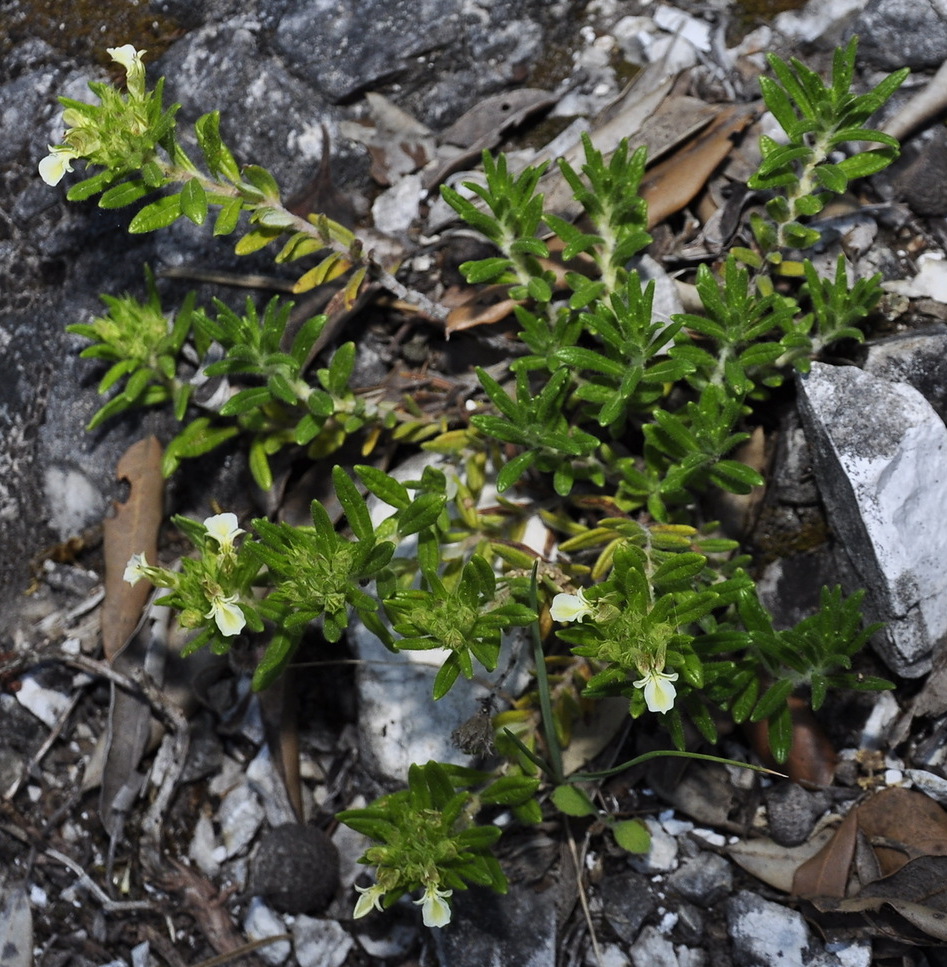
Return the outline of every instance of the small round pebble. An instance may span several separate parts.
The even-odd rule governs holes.
[[[251,894],[263,897],[275,910],[291,914],[319,912],[327,906],[335,894],[339,884],[339,859],[336,847],[323,831],[315,827],[299,824],[284,824],[263,835],[251,864],[250,883]]]

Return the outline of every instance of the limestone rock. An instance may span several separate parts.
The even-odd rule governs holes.
[[[830,523],[868,594],[865,603],[871,618],[888,623],[877,644],[882,657],[896,673],[913,678],[930,669],[932,648],[947,635],[947,533],[941,525],[947,481],[947,427],[919,391],[904,383],[887,381],[856,368],[814,363],[810,374],[800,379],[800,410]]]

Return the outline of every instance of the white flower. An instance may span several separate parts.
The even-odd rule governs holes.
[[[217,543],[222,553],[232,553],[234,538],[244,533],[243,529],[239,528],[237,516],[232,513],[223,513],[209,517],[204,520],[203,524],[208,533]]]
[[[372,909],[383,910],[382,901],[385,891],[379,884],[374,884],[369,887],[360,887],[356,885],[355,889],[360,895],[355,907],[353,914],[353,918],[357,919],[362,917],[369,913]]]
[[[239,634],[244,628],[246,621],[243,612],[237,604],[237,595],[225,596],[219,593],[212,598],[210,611],[205,614],[205,618],[214,618],[220,632],[224,636],[233,636]]]
[[[591,603],[586,600],[583,589],[579,589],[577,594],[561,593],[555,595],[550,608],[550,614],[553,620],[560,623],[579,621],[583,618],[592,614],[593,610]]]
[[[141,98],[144,94],[145,69],[142,60],[142,55],[147,51],[137,51],[132,44],[126,44],[120,47],[106,49],[111,58],[125,68],[127,77],[127,83],[130,93]]]
[[[676,690],[672,683],[678,679],[678,674],[659,671],[651,668],[642,679],[633,682],[633,686],[644,689],[644,696],[648,709],[652,712],[667,713],[673,706],[676,695]]]
[[[135,69],[136,65],[141,65],[141,55],[147,51],[138,52],[132,44],[126,44],[120,47],[106,49],[112,60],[122,65],[128,71]]]
[[[80,156],[70,148],[62,146],[47,146],[50,153],[40,161],[38,167],[39,173],[44,182],[51,186],[57,186],[67,172],[73,171],[71,162]]]
[[[424,925],[428,927],[442,927],[448,924],[451,918],[451,908],[447,901],[452,895],[452,890],[440,890],[434,883],[426,887],[423,897],[413,902],[422,906],[422,916]]]
[[[131,556],[126,566],[123,577],[124,581],[133,586],[140,580],[147,577],[145,569],[149,567],[144,553],[136,553]]]

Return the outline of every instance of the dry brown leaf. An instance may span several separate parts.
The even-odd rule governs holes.
[[[488,298],[497,290],[506,291],[506,286],[499,286],[478,292],[467,302],[451,310],[446,321],[446,330],[448,334],[484,325],[498,323],[509,317],[520,302],[507,298],[487,304],[483,303],[484,297]]]
[[[791,696],[788,702],[792,718],[793,739],[789,758],[785,765],[776,764],[769,750],[767,722],[750,723],[745,728],[753,748],[767,766],[785,771],[790,779],[798,783],[819,786],[829,786],[833,782],[837,758],[834,748],[806,702],[797,696]]]
[[[858,807],[859,826],[873,843],[883,875],[888,876],[914,858],[928,856],[940,857],[947,856],[947,812],[931,798],[917,791],[893,787],[885,789]],[[883,845],[879,840],[888,842],[890,846]]]
[[[640,194],[648,202],[648,228],[653,227],[684,207],[701,191],[708,179],[730,152],[733,146],[732,138],[746,128],[753,120],[753,111],[744,107],[733,106],[723,112],[700,134],[682,149],[650,170],[641,184]]]
[[[793,893],[793,881],[797,870],[808,860],[815,856],[835,834],[835,829],[822,829],[808,841],[797,846],[787,847],[766,838],[741,840],[727,847],[727,854],[742,868],[761,881],[786,893]]]
[[[114,515],[104,520],[103,532],[105,567],[105,597],[102,609],[102,639],[105,658],[110,661],[114,659],[134,631],[152,587],[144,580],[133,586],[125,582],[123,576],[126,565],[133,554],[142,552],[151,564],[157,563],[157,539],[163,511],[163,478],[161,472],[161,445],[153,435],[132,445],[119,460],[116,470],[117,479],[128,481],[130,491],[127,503],[114,503]]]
[[[823,896],[841,899],[845,897],[851,864],[854,856],[858,830],[857,809],[851,809],[832,837],[818,853],[799,866],[793,878],[792,891],[793,895],[809,897]]]

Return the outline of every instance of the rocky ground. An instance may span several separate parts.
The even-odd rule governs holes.
[[[307,0],[99,3],[94,24],[79,4],[73,21],[21,0],[0,0],[0,117],[0,369],[0,580],[6,615],[0,646],[0,967],[126,964],[471,965],[936,965],[943,962],[945,901],[947,684],[940,647],[947,638],[944,513],[947,484],[947,303],[942,80],[931,77],[947,56],[947,24],[934,4],[892,0],[823,2],[773,19],[726,0],[680,0],[676,3],[555,0],[372,0],[343,6]],[[762,50],[799,55],[821,70],[853,30],[860,35],[860,83],[906,64],[915,72],[879,123],[904,128],[905,158],[825,220],[827,266],[841,247],[862,275],[882,271],[888,292],[864,347],[825,361],[779,398],[755,442],[769,485],[754,502],[713,508],[753,550],[769,608],[788,624],[810,610],[823,583],[867,588],[869,616],[888,622],[857,670],[895,679],[895,692],[832,696],[815,721],[799,723],[792,783],[712,764],[643,767],[608,780],[602,793],[614,813],[645,818],[654,844],[648,856],[629,858],[594,824],[560,817],[505,838],[502,858],[512,889],[502,901],[476,891],[457,897],[453,924],[430,932],[407,900],[383,916],[351,920],[363,843],[332,816],[393,786],[413,760],[464,759],[449,737],[480,708],[475,696],[407,715],[430,686],[428,670],[378,653],[356,633],[339,646],[304,649],[286,694],[250,695],[252,653],[169,661],[162,689],[140,685],[141,654],[108,664],[101,658],[102,519],[125,492],[115,468],[133,442],[174,433],[168,418],[150,413],[83,432],[98,404],[95,370],[63,328],[100,312],[99,292],[142,291],[142,263],[155,267],[169,305],[191,287],[237,305],[246,295],[218,276],[273,271],[265,259],[239,259],[193,225],[131,238],[125,214],[70,203],[39,180],[35,164],[61,133],[56,94],[82,97],[87,79],[107,73],[104,47],[129,43],[149,50],[149,76],[164,76],[185,121],[219,107],[225,137],[240,156],[271,169],[288,194],[355,225],[401,254],[412,281],[439,299],[459,280],[453,267],[470,255],[442,209],[425,195],[424,161],[452,169],[475,164],[482,147],[532,153],[556,136],[602,128],[604,112],[625,118],[665,80],[710,110],[756,103]],[[349,323],[358,340],[360,374],[366,385],[396,372],[462,390],[472,361],[502,358],[504,336],[490,325],[472,325],[452,337],[393,308],[371,304]],[[681,292],[670,280],[717,253],[710,213],[753,167],[758,122],[745,125],[684,206],[669,206],[646,263],[676,312]],[[284,512],[313,491],[283,486],[278,499],[255,492],[237,447],[168,482],[165,510],[201,518],[218,505],[243,515]],[[146,640],[180,646],[178,630],[152,614]],[[721,753],[740,760],[752,756],[753,737],[733,733]],[[916,94],[929,89],[935,105],[928,117],[905,122]],[[667,740],[657,732],[614,746],[618,753]],[[297,751],[286,760],[270,754],[291,738]]]

